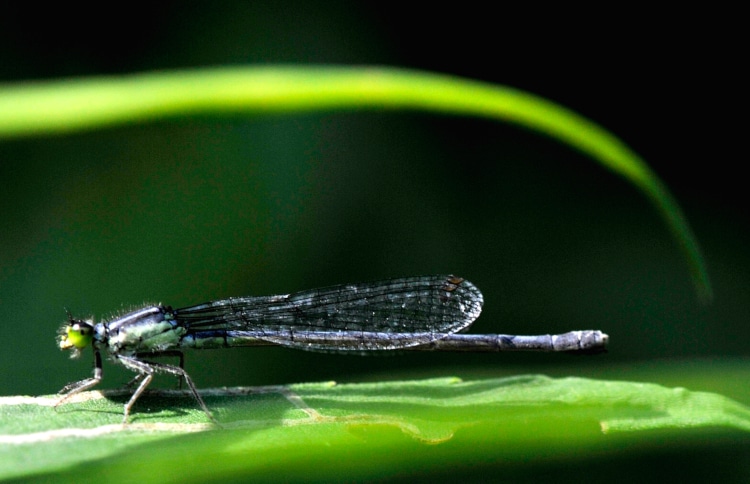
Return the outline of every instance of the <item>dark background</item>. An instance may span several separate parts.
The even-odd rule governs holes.
[[[48,394],[90,373],[89,356],[76,363],[56,349],[54,335],[68,308],[76,316],[102,319],[145,302],[184,306],[227,296],[285,293],[329,284],[433,273],[455,273],[474,281],[485,294],[485,309],[472,332],[542,333],[594,328],[611,334],[610,353],[585,359],[558,355],[407,355],[391,358],[355,358],[271,349],[242,349],[188,354],[187,368],[200,387],[330,380],[349,381],[416,376],[500,375],[534,371],[628,379],[630,370],[658,361],[690,367],[747,356],[748,219],[746,213],[744,123],[736,118],[745,105],[739,30],[733,27],[733,12],[510,9],[463,4],[455,10],[411,11],[382,6],[379,2],[339,3],[288,2],[276,5],[164,2],[147,8],[130,5],[119,12],[79,12],[31,3],[0,7],[0,81],[11,82],[192,67],[259,64],[378,64],[428,70],[513,86],[568,106],[617,134],[652,166],[681,204],[701,244],[716,295],[711,306],[700,306],[676,243],[642,193],[591,160],[545,137],[504,124],[410,112],[329,113],[226,119],[188,118],[83,133],[0,141],[0,334],[2,340],[0,394]],[[118,387],[130,376],[107,365],[103,387]]]

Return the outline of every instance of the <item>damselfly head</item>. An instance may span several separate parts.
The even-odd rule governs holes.
[[[71,358],[76,358],[80,356],[81,350],[91,344],[94,332],[94,325],[93,320],[75,320],[69,316],[68,322],[60,328],[58,339],[58,344],[61,350],[71,350]]]

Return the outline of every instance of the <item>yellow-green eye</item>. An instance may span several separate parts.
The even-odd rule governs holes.
[[[82,349],[91,344],[93,336],[93,327],[85,323],[75,322],[77,323],[70,324],[66,327],[59,343],[61,349],[74,349],[72,348]]]

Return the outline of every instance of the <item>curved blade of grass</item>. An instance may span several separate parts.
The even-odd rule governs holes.
[[[545,134],[582,152],[631,182],[644,192],[666,222],[688,262],[691,275],[700,299],[705,302],[711,300],[712,290],[697,242],[678,204],[667,189],[641,158],[616,137],[595,123],[555,103],[516,89],[437,74],[399,69],[356,67],[233,67],[182,71],[148,73],[117,77],[105,77],[19,84],[0,87],[0,138],[72,132],[101,127],[188,115],[253,114],[350,109],[415,109],[458,115],[469,115],[510,122]]]
[[[120,426],[123,404],[129,392],[89,392],[77,396],[78,401],[52,410],[53,397],[7,397],[0,400],[0,479],[70,469],[69,476],[98,481],[103,474],[112,479],[138,482],[230,479],[265,476],[278,479],[292,475],[303,479],[313,468],[318,480],[359,480],[421,469],[460,468],[474,461],[530,464],[529,456],[563,462],[606,450],[627,453],[656,444],[677,451],[702,428],[702,446],[713,445],[705,436],[705,429],[721,430],[719,435],[750,433],[750,409],[721,395],[642,383],[526,375],[507,378],[465,381],[455,378],[340,385],[322,383],[272,387],[205,390],[203,396],[224,428],[217,431],[185,391],[152,391],[140,398],[130,426]]]

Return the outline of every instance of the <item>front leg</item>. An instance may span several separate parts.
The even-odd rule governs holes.
[[[54,408],[68,400],[71,397],[76,394],[89,389],[97,385],[102,379],[102,362],[100,354],[98,350],[95,350],[94,364],[94,372],[92,377],[76,382],[68,384],[57,393],[62,397],[54,404]]]

